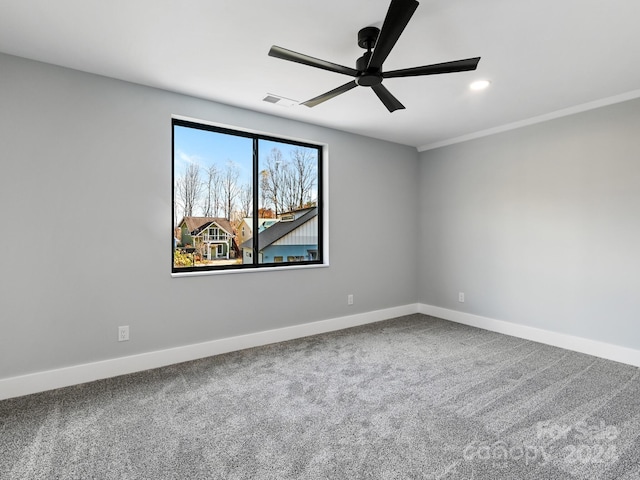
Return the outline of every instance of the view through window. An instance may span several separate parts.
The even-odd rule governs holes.
[[[182,120],[173,119],[173,214],[172,273],[183,272],[251,268],[266,266],[286,266],[322,263],[322,146],[303,143]]]

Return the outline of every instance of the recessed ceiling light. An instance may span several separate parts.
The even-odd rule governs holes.
[[[487,80],[479,80],[470,84],[470,89],[475,90],[483,90],[487,88],[490,84],[491,83]]]

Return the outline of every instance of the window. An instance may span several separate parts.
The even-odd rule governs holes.
[[[323,263],[322,146],[177,119],[172,119],[173,139],[172,165],[173,177],[173,210],[172,273],[271,267],[285,268],[293,266]]]

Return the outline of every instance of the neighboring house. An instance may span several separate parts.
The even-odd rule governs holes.
[[[258,263],[273,263],[318,260],[318,213],[317,206],[284,214],[280,217],[278,222],[258,233],[259,257]],[[243,263],[252,263],[253,247],[253,239],[248,239],[240,245],[243,255]]]
[[[253,218],[244,218],[237,228],[236,239],[238,244],[241,245],[245,242],[253,237]],[[258,218],[258,233],[280,221],[280,219],[272,218]]]
[[[211,260],[220,259],[229,259],[234,251],[234,237],[232,225],[227,219],[214,217],[184,217],[178,227],[180,230],[180,242],[183,247],[190,246],[194,247],[198,253],[202,255],[203,259]]]

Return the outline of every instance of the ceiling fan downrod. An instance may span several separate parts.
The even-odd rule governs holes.
[[[374,48],[379,35],[380,31],[377,27],[365,27],[358,32],[358,45],[368,51],[361,57],[356,60],[356,69],[359,73],[355,80],[356,83],[360,86],[368,86],[370,87],[382,83],[382,75],[380,69],[369,69],[369,64],[371,57],[373,48]]]

